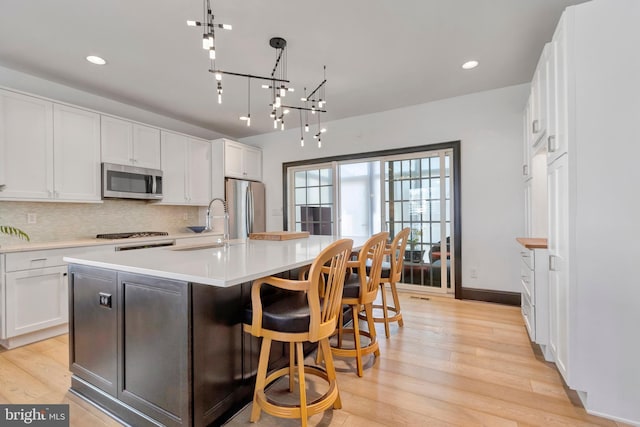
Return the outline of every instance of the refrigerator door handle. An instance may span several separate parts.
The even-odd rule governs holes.
[[[244,217],[245,221],[245,228],[247,236],[243,236],[247,238],[250,232],[250,219],[249,215],[250,209],[250,188],[248,187],[246,188],[245,197],[245,213]]]
[[[252,192],[250,185],[249,188],[249,192],[248,190],[249,196],[249,233],[252,233],[254,228],[254,203],[253,190]]]

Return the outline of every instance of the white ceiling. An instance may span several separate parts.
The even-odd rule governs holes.
[[[314,88],[323,78],[322,66],[327,65],[326,110],[323,121],[332,120],[381,111],[530,81],[537,61],[545,42],[549,41],[562,11],[568,6],[585,0],[211,0],[216,22],[233,24],[233,31],[216,31],[217,67],[229,71],[268,76],[273,68],[276,51],[269,46],[269,38],[277,36],[287,39],[288,77],[296,92],[287,96],[287,104],[299,105],[303,87]],[[274,131],[269,114],[270,93],[254,80],[251,95],[252,126],[248,128],[237,118],[247,113],[247,79],[225,76],[223,104],[218,105],[207,53],[201,47],[201,29],[186,26],[186,19],[202,20],[202,0],[0,0],[0,65],[38,76],[200,126],[234,138],[239,138]],[[109,63],[102,67],[89,64],[84,58],[90,54],[103,56]],[[481,62],[475,70],[465,71],[459,66],[471,58]],[[288,127],[299,127],[299,116],[294,113],[287,123]]]

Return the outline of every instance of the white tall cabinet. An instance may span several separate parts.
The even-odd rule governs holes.
[[[588,412],[640,426],[640,368],[640,340],[638,336],[640,291],[635,274],[640,251],[637,241],[640,236],[640,201],[635,190],[640,179],[640,169],[637,164],[640,157],[640,56],[638,49],[640,41],[640,3],[636,0],[595,0],[567,8],[560,21],[553,38],[550,91],[553,121],[546,124],[546,144],[548,194],[549,346],[556,365],[569,387],[577,390]]]
[[[258,148],[243,144],[227,139],[221,139],[224,143],[224,154],[225,176],[232,178],[260,181],[262,180],[262,151]]]

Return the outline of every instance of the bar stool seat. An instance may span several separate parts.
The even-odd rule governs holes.
[[[300,418],[302,426],[307,426],[307,417],[330,408],[339,409],[341,404],[328,338],[335,330],[338,320],[347,262],[351,252],[353,241],[349,239],[341,239],[330,245],[319,254],[312,263],[306,280],[292,280],[273,277],[264,277],[254,281],[251,290],[251,309],[244,312],[244,331],[262,339],[250,421],[255,423],[259,418],[262,410],[272,415],[283,418]],[[277,379],[289,375],[289,391],[293,391],[296,377],[298,381],[299,393],[299,403],[293,406],[289,403],[276,401],[265,393],[265,389]],[[289,366],[267,374],[271,344],[273,340],[290,343],[290,355]],[[328,384],[328,389],[323,395],[311,402],[307,402],[306,384],[305,375],[312,375],[320,378]],[[317,342],[320,351],[325,354],[325,367],[309,365],[305,365],[303,347],[304,342]],[[294,291],[271,303],[263,304],[260,289],[265,284],[290,291]]]

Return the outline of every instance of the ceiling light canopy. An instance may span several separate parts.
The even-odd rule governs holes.
[[[86,59],[87,61],[92,63],[96,65],[104,65],[106,64],[106,60],[98,56],[90,55],[86,57]]]
[[[478,66],[479,64],[479,62],[475,60],[472,60],[468,61],[463,64],[462,63],[462,68],[468,70],[468,69],[472,69]]]

